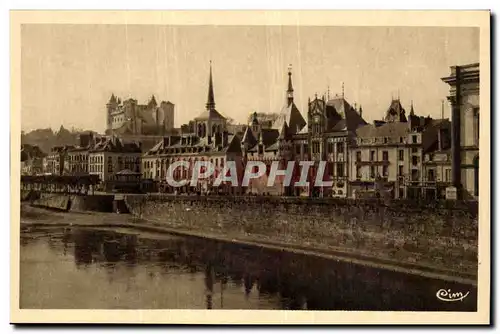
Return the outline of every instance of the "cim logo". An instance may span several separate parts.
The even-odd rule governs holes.
[[[436,294],[436,296],[439,300],[448,302],[461,301],[466,298],[469,294],[469,292],[468,291],[465,295],[461,292],[451,292],[451,289],[440,289]]]

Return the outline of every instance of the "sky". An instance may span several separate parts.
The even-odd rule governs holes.
[[[123,100],[132,97],[145,104],[154,93],[157,101],[166,100],[175,104],[175,127],[186,123],[204,111],[207,96],[210,59],[212,63],[216,110],[239,123],[245,123],[251,112],[279,112],[285,102],[288,68],[291,64],[296,104],[306,119],[308,98],[329,94],[331,98],[342,93],[343,82],[345,99],[352,105],[362,105],[364,119],[369,122],[383,117],[393,97],[399,96],[408,113],[412,99],[416,115],[441,117],[441,102],[445,100],[445,117],[449,117],[449,108],[446,99],[449,88],[440,78],[448,75],[450,66],[479,62],[479,28],[412,27],[231,26],[94,25],[30,24],[21,26],[21,126],[24,131],[50,127],[57,130],[60,126],[104,132],[106,124],[106,104],[113,93]]]

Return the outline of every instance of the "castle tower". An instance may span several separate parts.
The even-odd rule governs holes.
[[[107,110],[106,121],[106,130],[111,130],[112,128],[112,117],[111,115],[113,111],[117,108],[118,104],[117,98],[115,96],[113,92],[112,94],[109,101],[106,105]]]

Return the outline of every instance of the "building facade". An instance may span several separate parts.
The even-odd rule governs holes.
[[[33,145],[23,144],[21,147],[21,175],[37,175],[41,174],[45,172],[44,165],[45,160],[46,162],[46,154],[37,146]]]
[[[62,175],[69,170],[69,163],[67,157],[70,150],[74,149],[74,146],[55,146],[50,151],[46,158],[47,167],[46,172],[54,175]]]
[[[479,141],[480,125],[479,106],[480,102],[479,95],[479,77],[480,79],[479,63],[460,66],[452,66],[450,70],[450,75],[441,79],[450,86],[450,93],[448,97],[451,107],[451,139],[452,183],[457,189],[459,197],[466,199],[478,199],[479,193]]]
[[[437,161],[433,160],[437,149],[437,156],[440,160],[447,149],[447,120],[434,120],[429,117],[420,117],[415,115],[412,102],[409,117],[398,98],[391,102],[384,119],[361,127],[356,132],[355,144],[350,151],[350,176],[350,182],[353,191],[352,196],[356,197],[356,194],[371,193],[372,195],[393,198],[420,198],[427,197],[434,198],[444,189],[442,184],[437,184]],[[446,173],[445,169],[440,169],[439,182],[445,182],[445,179],[441,178],[441,172]],[[441,160],[440,165],[445,162]]]
[[[90,175],[98,175],[101,183],[101,188],[109,191],[115,179],[116,174],[123,171],[129,171],[139,173],[141,166],[141,149],[140,144],[133,142],[127,142],[115,136],[98,137],[94,146],[89,149],[88,154],[88,170]]]

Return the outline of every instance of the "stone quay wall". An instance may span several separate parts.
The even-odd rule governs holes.
[[[292,243],[314,248],[354,251],[359,253],[409,262],[424,263],[435,266],[446,266],[457,271],[477,272],[477,203],[461,202],[435,202],[430,205],[418,204],[413,202],[397,201],[386,202],[374,200],[305,199],[301,198],[250,197],[163,196],[159,195],[125,195],[125,201],[131,214],[171,227],[215,233],[236,238],[243,236],[258,240],[266,239]]]

